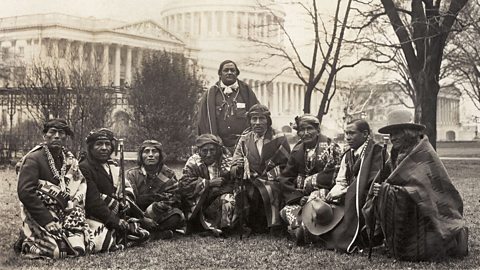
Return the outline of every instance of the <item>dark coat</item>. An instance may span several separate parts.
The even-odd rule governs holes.
[[[356,178],[347,179],[350,184],[345,195],[344,203],[345,211],[344,217],[334,229],[326,234],[321,236],[327,248],[349,253],[354,251],[356,247],[365,248],[360,240],[361,231],[365,224],[361,210],[365,203],[369,189],[375,177],[382,167],[382,146],[370,140],[365,149],[365,155],[360,164],[362,164]],[[352,151],[345,152],[351,155]],[[364,240],[364,244],[368,243]]]
[[[217,91],[221,91],[220,83],[218,82],[210,88],[203,96],[200,102],[200,106],[198,116],[197,126],[199,135],[208,133],[212,134],[219,135],[219,133],[216,116],[217,113],[215,103]],[[239,89],[238,87],[239,94],[246,105],[244,109],[245,112],[249,110],[251,106],[259,103],[254,92],[250,88],[247,84],[239,80],[238,81]],[[237,120],[245,127],[241,129],[242,131],[248,127],[246,116]]]
[[[53,221],[53,217],[38,196],[37,197],[36,191],[39,183],[39,179],[48,181],[54,184],[58,185],[59,181],[53,177],[53,174],[49,167],[45,151],[42,147],[36,147],[24,157],[24,160],[19,172],[17,191],[19,198],[25,208],[35,221],[37,221],[39,225],[43,227],[50,222]]]
[[[295,145],[292,150],[286,167],[282,172],[279,178],[282,188],[282,193],[285,204],[292,204],[297,203],[304,196],[308,195],[302,189],[303,187],[297,186],[297,180],[299,177],[304,178],[312,175],[316,175],[315,181],[315,185],[317,188],[330,189],[333,185],[333,179],[336,167],[340,162],[341,151],[338,145],[320,137],[314,159],[310,171],[307,172],[306,167],[306,150],[302,141]]]
[[[79,164],[81,170],[87,181],[86,205],[85,208],[87,216],[98,220],[103,223],[109,228],[118,229],[119,217],[113,212],[109,208],[105,202],[101,197],[101,194],[105,194],[113,197],[116,191],[112,178],[99,163],[88,157]]]

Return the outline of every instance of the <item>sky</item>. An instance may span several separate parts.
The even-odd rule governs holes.
[[[125,21],[138,21],[146,19],[160,19],[160,9],[167,0],[77,0],[1,0],[0,17],[5,17],[32,14],[56,12],[83,17],[88,17],[93,16],[99,18],[108,18]]]
[[[128,22],[132,22],[152,19],[160,22],[161,16],[161,12],[163,5],[171,0],[0,0],[1,4],[0,13],[0,18],[5,17],[18,16],[32,14],[50,13],[54,12],[83,17],[95,17],[98,19],[113,19]],[[308,22],[307,18],[302,18],[303,10],[292,5],[288,5],[283,7],[286,12],[286,24],[293,39],[299,44],[311,43],[306,40],[312,38],[312,32],[304,27]],[[318,7],[321,13],[325,14],[325,19],[332,16],[334,13],[336,5],[336,0],[318,0]],[[349,70],[344,73],[345,77],[358,76],[358,71]],[[292,2],[292,0],[276,0],[277,3],[282,2]],[[311,54],[309,49],[303,52],[307,57]],[[173,0],[174,1],[184,1],[182,0]],[[308,0],[299,0],[307,2]],[[306,46],[307,49],[312,46]],[[225,1],[233,1],[231,0],[222,0]]]

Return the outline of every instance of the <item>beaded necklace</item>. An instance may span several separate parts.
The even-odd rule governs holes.
[[[54,159],[51,153],[46,145],[43,145],[43,148],[45,151],[50,169],[53,175],[54,179],[58,179],[60,187],[62,191],[65,191],[66,189],[65,183],[64,179],[66,174],[66,158],[63,149],[63,147],[61,152],[62,154],[62,166],[60,172],[56,168]]]
[[[314,160],[317,154],[318,143],[316,143],[315,147],[312,149],[307,149],[305,148],[305,172],[308,176],[314,168]],[[309,157],[309,152],[312,153]]]

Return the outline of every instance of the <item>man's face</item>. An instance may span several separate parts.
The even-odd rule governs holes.
[[[405,134],[402,129],[394,129],[396,130],[392,130],[390,134],[390,140],[392,143],[392,148],[397,149],[401,148],[405,140]]]
[[[160,153],[158,149],[154,147],[150,146],[147,146],[142,152],[142,156],[143,164],[146,166],[153,166],[158,164],[160,160]]]
[[[221,74],[221,80],[223,83],[224,84],[228,86],[233,84],[236,82],[237,78],[237,70],[234,64],[232,63],[227,63],[222,67]]]
[[[346,141],[348,145],[349,145],[351,149],[356,149],[360,147],[366,140],[368,136],[368,132],[366,131],[360,132],[355,124],[348,124],[345,130]]]
[[[202,146],[199,150],[199,154],[203,162],[208,166],[213,164],[217,159],[220,151],[218,146],[214,144],[209,143]]]
[[[305,144],[309,144],[317,141],[318,137],[320,133],[319,129],[318,129],[314,126],[306,122],[300,122],[298,128],[297,133],[300,138]]]
[[[109,159],[111,154],[113,151],[113,147],[110,140],[106,139],[101,139],[96,141],[95,142],[91,150],[91,153],[94,158],[101,162],[105,162]]]
[[[58,129],[54,127],[52,127],[48,129],[48,130],[44,135],[44,139],[46,144],[48,148],[55,149],[61,149],[65,144],[67,136],[64,130],[62,129]]]
[[[267,129],[267,125],[268,121],[267,122],[267,117],[263,115],[252,115],[250,119],[250,125],[253,131],[257,134],[261,136],[265,133]]]

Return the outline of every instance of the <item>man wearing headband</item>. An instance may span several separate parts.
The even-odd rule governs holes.
[[[17,191],[21,203],[22,233],[21,237],[15,244],[15,249],[30,258],[57,258],[81,256],[91,251],[93,244],[89,237],[90,233],[85,216],[85,196],[87,188],[86,180],[78,168],[78,162],[71,153],[64,148],[68,136],[73,136],[73,132],[64,119],[51,119],[44,124],[43,133],[44,143],[36,146],[20,160]]]
[[[231,158],[229,153],[223,146],[220,138],[212,134],[204,134],[197,137],[196,141],[196,145],[198,152],[190,157],[184,167],[183,172],[183,176],[179,182],[180,189],[185,203],[184,210],[187,220],[187,233],[205,231],[216,236],[223,235],[225,230],[229,230],[234,225],[233,221],[235,209],[235,201],[233,193],[233,182],[230,176]]]
[[[138,166],[127,171],[126,176],[127,180],[132,184],[133,192],[135,196],[135,201],[139,208],[143,216],[141,220],[142,226],[149,230],[153,239],[167,239],[173,237],[173,230],[180,229],[185,225],[185,219],[183,213],[180,209],[180,197],[178,193],[178,181],[173,170],[167,167],[164,163],[165,155],[161,143],[155,140],[146,140],[141,145],[138,151],[137,162]]]
[[[80,169],[87,180],[88,186],[86,200],[86,212],[89,224],[93,231],[97,232],[95,236],[95,252],[111,251],[124,248],[131,245],[144,242],[149,239],[149,233],[140,227],[138,223],[134,219],[120,218],[122,213],[128,210],[128,205],[122,205],[122,188],[120,176],[120,169],[117,163],[110,157],[116,147],[117,140],[115,138],[113,132],[106,128],[101,128],[90,132],[86,137],[87,151],[86,159],[80,162]],[[133,202],[134,195],[130,182],[126,179],[125,186],[126,198],[128,202]],[[127,244],[123,242],[123,236],[126,232],[129,235]]]
[[[336,167],[340,162],[341,151],[338,145],[332,142],[320,133],[320,124],[318,118],[310,114],[306,114],[295,118],[295,128],[300,140],[293,148],[286,167],[282,172],[279,180],[282,186],[282,190],[284,201],[286,205],[282,210],[280,214],[282,218],[288,225],[289,233],[294,236],[298,245],[305,244],[307,234],[299,212],[308,200],[315,197],[324,197],[333,184],[333,178]]]
[[[235,148],[233,157],[232,174],[236,179],[241,184],[245,184],[244,189],[238,189],[236,197],[238,201],[245,198],[246,202],[236,204],[242,208],[237,211],[243,211],[244,220],[249,228],[258,233],[264,232],[269,229],[274,234],[280,231],[282,223],[279,213],[280,209],[280,187],[277,178],[286,165],[290,152],[290,147],[285,134],[275,134],[272,128],[272,121],[270,117],[270,112],[266,106],[260,104],[256,104],[250,108],[247,114],[248,121],[251,125],[241,136]],[[245,167],[249,168],[250,179],[243,180]],[[245,194],[240,194],[240,192],[245,192]],[[239,181],[247,181],[244,183]]]
[[[246,119],[246,113],[253,105],[258,103],[256,96],[249,86],[236,77],[241,73],[234,61],[226,60],[221,63],[218,71],[219,81],[215,84],[205,93],[200,102],[200,107],[198,121],[198,130],[199,134],[214,134],[219,136],[222,140],[224,145],[232,152],[238,138],[248,126]]]
[[[453,184],[443,164],[424,133],[425,125],[413,123],[412,113],[404,110],[390,112],[388,116],[388,125],[378,129],[378,133],[389,134],[392,145],[390,157],[374,181],[364,209],[365,219],[368,229],[383,232],[378,236],[384,236],[384,243],[390,255],[398,260],[419,261],[429,260],[434,261],[444,260],[450,257],[462,257],[468,255],[468,229],[463,218],[463,202],[459,193]],[[379,218],[375,221],[372,214]],[[376,227],[377,223],[381,225]]]

